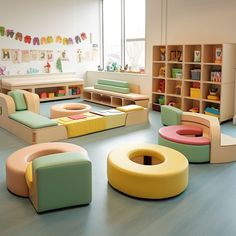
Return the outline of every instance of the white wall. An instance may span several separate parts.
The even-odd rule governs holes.
[[[85,31],[88,37],[92,32],[92,42],[98,44],[99,42],[99,0],[72,0],[68,1],[62,0],[38,1],[34,0],[22,0],[18,1],[14,0],[0,0],[1,6],[0,25],[13,30],[17,32],[18,31],[25,35],[27,34],[40,37],[45,36],[55,36],[60,35],[66,37],[75,36]],[[66,72],[71,71],[76,72],[82,77],[88,68],[93,69],[97,68],[98,61],[88,61],[81,63],[76,63],[76,50],[83,47],[84,51],[92,49],[89,39],[80,44],[69,45],[65,46],[54,43],[46,45],[35,46],[32,44],[29,45],[10,38],[0,36],[0,48],[36,50],[54,50],[55,52],[59,50],[66,50],[70,61],[63,63],[63,70]],[[14,64],[14,65],[10,62],[0,61],[0,65],[6,65],[11,72],[11,74],[16,74],[17,72],[25,73],[29,67],[35,67],[42,71],[43,71],[43,66],[47,63],[36,61],[28,63]],[[55,62],[52,69],[56,72]]]

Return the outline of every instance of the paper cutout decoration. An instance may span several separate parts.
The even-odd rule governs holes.
[[[0,66],[0,76],[5,76],[7,73],[6,74],[7,70],[6,72],[6,67],[4,66]]]
[[[47,44],[47,38],[45,37],[41,37],[40,42],[41,45],[46,44]]]
[[[81,39],[79,35],[77,35],[76,37],[75,35],[75,40],[78,45],[81,41]]]
[[[33,40],[33,45],[40,45],[39,38],[38,37],[34,37]]]
[[[56,62],[56,68],[61,72],[63,72],[62,67],[61,59],[59,57]]]
[[[22,57],[22,62],[29,62],[30,60],[30,51],[28,50],[23,50],[21,51]]]
[[[0,35],[3,36],[5,35],[5,27],[4,26],[0,26]]]
[[[47,43],[53,43],[53,37],[51,36],[47,36]]]
[[[6,36],[9,37],[13,38],[14,34],[14,31],[11,29],[7,29],[6,32]]]
[[[1,60],[6,61],[10,61],[11,60],[11,56],[10,49],[2,49],[1,52]]]
[[[80,35],[76,35],[73,39],[73,37],[63,37],[59,35],[58,34],[55,38],[52,36],[45,36],[40,38],[36,36],[27,35],[23,36],[24,35],[20,32],[15,33],[13,29],[5,29],[5,27],[4,26],[0,26],[0,36],[4,36],[12,38],[13,38],[15,34],[15,40],[19,41],[23,41],[28,44],[34,43],[32,44],[35,45],[42,45],[52,43],[55,41],[57,43],[61,43],[64,45],[73,45],[74,43],[74,39],[77,44],[78,44],[87,39],[87,36],[85,32],[80,33]],[[90,44],[91,42],[91,35],[90,37]]]
[[[18,49],[12,49],[11,52],[12,58],[12,62],[15,64],[20,63],[20,50]]]
[[[18,32],[17,32],[15,36],[15,39],[21,41],[22,41],[23,35],[22,37],[22,33]]]
[[[24,38],[24,42],[30,44],[31,42],[31,36],[30,35],[26,35]]]
[[[46,53],[46,58],[48,62],[53,62],[53,50],[47,50]]]
[[[30,57],[31,61],[37,61],[38,60],[39,52],[38,50],[30,50]]]
[[[57,37],[56,35],[56,43],[62,43],[62,37],[58,35]]]
[[[38,53],[39,51],[38,56],[39,54],[38,60],[43,61],[47,60],[46,59],[46,51],[44,50],[39,50]]]

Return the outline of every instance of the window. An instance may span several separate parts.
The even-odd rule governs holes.
[[[122,68],[126,68],[128,70],[134,72],[139,72],[144,70],[145,62],[145,0],[103,0],[103,66],[105,70],[118,71]]]

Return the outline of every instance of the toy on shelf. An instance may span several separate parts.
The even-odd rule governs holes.
[[[218,87],[215,85],[211,85],[210,91],[209,92],[209,96],[208,94],[207,99],[212,100],[214,100],[219,101],[220,99],[219,95],[218,94]]]
[[[201,52],[198,50],[194,50],[194,62],[201,62]]]
[[[160,67],[159,72],[159,76],[164,77],[165,77],[165,67],[163,66],[164,67]]]
[[[165,97],[164,96],[160,96],[158,99],[158,103],[161,105],[164,105],[165,103]]]
[[[221,71],[211,71],[211,78],[210,78],[212,82],[221,82]]]
[[[176,107],[176,103],[177,102],[171,101],[167,104],[170,106]]]
[[[216,48],[215,51],[215,63],[222,63],[222,48]]]
[[[196,98],[200,98],[200,83],[196,82],[193,82],[190,89],[190,97]]]
[[[63,89],[58,89],[56,93],[56,96],[60,97],[61,96],[65,96],[65,90]]]
[[[157,92],[162,93],[166,92],[165,91],[165,80],[160,80],[159,83],[159,90],[158,88]]]
[[[170,52],[170,61],[173,61],[182,62],[182,51],[176,50],[174,50]]]
[[[165,56],[166,58],[165,53],[166,51],[164,47],[162,48],[160,48],[160,59],[161,61],[165,61]]]
[[[196,106],[191,108],[190,107],[189,112],[199,113],[199,107]]]
[[[206,109],[204,111],[205,114],[210,115],[215,117],[220,118],[220,109],[217,107],[212,107],[214,106],[210,107],[206,107]]]
[[[47,98],[48,96],[49,95],[45,92],[41,92],[39,95],[40,98],[43,99]]]
[[[172,78],[181,79],[182,77],[182,68],[172,68]]]
[[[175,86],[175,91],[177,95],[181,95],[181,89],[182,87],[180,83],[177,83],[176,88]]]

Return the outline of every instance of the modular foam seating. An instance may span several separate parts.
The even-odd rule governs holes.
[[[38,114],[39,112],[39,99],[38,95],[22,90],[16,90],[8,93],[8,95],[0,93],[0,114],[1,112],[0,121],[0,127],[5,129],[19,137],[25,140],[26,142],[31,144],[57,140],[66,139],[67,135],[65,127],[58,125],[56,121],[51,120]]]
[[[124,81],[113,80],[105,79],[98,79],[97,83],[94,84],[94,88],[104,90],[115,92],[121,93],[125,94],[130,93],[129,85],[128,82]]]

